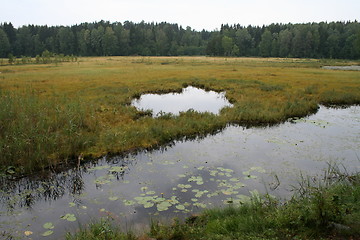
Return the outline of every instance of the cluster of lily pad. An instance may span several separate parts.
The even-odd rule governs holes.
[[[129,206],[137,204],[139,205],[143,205],[144,208],[149,208],[156,207],[157,211],[159,211],[159,212],[168,210],[170,207],[175,206],[176,209],[181,210],[185,210],[185,206],[181,204],[178,200],[176,196],[171,196],[170,198],[166,198],[162,193],[160,197],[158,194],[157,196],[155,191],[146,191],[147,187],[143,187],[142,190],[147,192],[144,192],[138,196],[131,200],[124,199],[123,202],[126,206]]]
[[[157,215],[161,212],[168,211],[188,213],[196,208],[205,208],[212,204],[211,198],[216,197],[225,204],[241,204],[250,200],[249,196],[241,194],[240,190],[246,186],[241,180],[249,180],[257,178],[256,173],[265,173],[264,169],[260,167],[253,167],[239,174],[228,168],[220,167],[209,167],[202,166],[195,168],[198,172],[195,174],[189,171],[182,174],[178,174],[178,183],[174,186],[170,192],[163,193],[152,190],[151,185],[140,187],[139,195],[129,199],[114,192],[110,191],[108,198],[109,201],[116,201],[120,200],[126,206],[141,206],[145,209],[149,209],[152,215]],[[106,185],[116,180],[116,174],[123,174],[128,167],[104,165],[87,169],[89,172],[94,171],[104,171],[104,174],[96,178],[93,182],[97,185]],[[53,234],[54,225],[50,222],[43,224],[45,231],[41,236],[49,236]],[[75,214],[67,213],[60,217],[60,219],[72,222],[77,220]],[[74,207],[77,205],[73,202],[69,202],[69,207]],[[256,195],[256,191],[250,193],[250,195]],[[87,206],[78,206],[86,210]],[[30,235],[30,230],[25,233]]]
[[[191,207],[205,208],[210,203],[206,203],[206,200],[216,196],[232,196],[225,199],[223,203],[242,203],[249,201],[250,197],[239,193],[239,189],[244,188],[246,185],[239,180],[244,179],[254,179],[257,177],[253,173],[265,173],[264,169],[260,167],[253,167],[248,170],[243,172],[243,175],[235,177],[233,169],[223,168],[224,167],[211,168],[199,167],[198,169],[211,176],[208,181],[216,183],[216,191],[211,191],[204,186],[205,179],[200,175],[192,175],[192,173],[180,174],[178,176],[182,183],[179,183],[172,188],[172,193],[166,193],[172,197],[164,197],[163,193],[159,194],[154,191],[148,191],[148,187],[142,187],[140,196],[135,197],[132,199],[124,199],[123,202],[126,206],[141,205],[147,209],[152,208],[159,212],[166,211],[173,207],[174,212],[179,211],[188,212],[192,209]],[[183,197],[181,193],[189,193],[193,194],[187,202]]]
[[[294,118],[290,120],[292,121],[290,122],[297,123],[309,123],[319,127],[325,128],[327,126],[331,125],[331,123],[327,121],[319,119],[317,120],[312,120],[305,118]]]
[[[55,227],[53,223],[52,222],[48,222],[44,224],[43,223],[43,227],[46,231],[41,235],[45,237],[52,235],[53,234],[53,230]],[[70,222],[73,222],[77,220],[74,214],[73,214],[68,213],[60,217],[61,219],[66,220]],[[29,236],[34,233],[30,231],[26,231],[23,233],[27,236]]]

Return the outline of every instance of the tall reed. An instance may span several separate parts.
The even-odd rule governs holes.
[[[10,168],[18,173],[26,173],[47,168],[66,161],[72,157],[80,155],[82,150],[90,146],[95,143],[94,135],[89,134],[96,129],[97,125],[95,121],[90,117],[91,113],[81,101],[71,101],[64,97],[56,97],[43,99],[34,92],[28,91],[24,94],[19,93],[0,92],[0,163],[4,171]]]

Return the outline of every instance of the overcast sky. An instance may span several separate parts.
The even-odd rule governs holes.
[[[197,30],[210,30],[219,29],[222,23],[248,25],[267,25],[273,23],[296,23],[330,21],[360,21],[360,0],[269,0],[179,0],[175,1],[167,0],[47,0],[0,0],[0,22],[12,22],[15,27],[29,24],[42,25],[69,25],[104,20],[112,22],[123,22],[127,20],[137,23],[143,20],[147,22],[161,22],[178,23],[184,27],[189,26]]]

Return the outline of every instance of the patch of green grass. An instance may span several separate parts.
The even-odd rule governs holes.
[[[84,228],[80,229],[78,233],[73,234],[69,233],[66,236],[66,240],[133,240],[138,239],[135,235],[130,232],[126,233],[124,233],[118,228],[112,224],[111,224],[110,220],[106,220],[104,219],[99,222],[90,224]]]
[[[358,103],[358,98],[357,94],[341,89],[336,89],[338,90],[332,89],[334,90],[330,90],[323,92],[320,96],[320,100],[323,104],[328,105],[350,105],[356,103]]]
[[[79,101],[69,101],[63,97],[58,97],[43,99],[33,92],[27,92],[23,94],[4,92],[0,92],[0,153],[1,170],[5,171],[10,168],[17,174],[21,174],[44,169],[50,167],[54,167],[59,164],[59,160],[66,161],[71,161],[78,156],[81,151],[95,144],[96,140],[96,136],[92,134],[96,130],[97,126],[96,121],[90,117],[91,113],[84,104]]]

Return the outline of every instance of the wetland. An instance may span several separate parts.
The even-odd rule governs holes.
[[[322,175],[328,164],[333,162],[355,172],[359,172],[359,130],[360,76],[358,71],[350,71],[322,69],[324,65],[337,65],[336,60],[253,58],[170,57],[113,57],[109,58],[80,58],[77,63],[12,65],[1,66],[0,93],[0,146],[1,152],[0,231],[3,236],[36,239],[42,237],[63,238],[67,231],[74,232],[82,224],[104,217],[110,217],[122,226],[141,230],[153,218],[166,220],[175,217],[183,219],[204,209],[246,202],[250,197],[265,193],[284,199],[291,197],[291,190],[301,175],[312,176]],[[141,98],[154,93],[174,95],[188,88],[196,98],[211,93],[224,103],[215,109],[196,109],[193,105],[169,114],[166,109],[155,110],[134,106]],[[357,63],[341,61],[341,65],[353,65]],[[327,106],[347,106],[333,109]]]
[[[360,170],[359,152],[360,140],[360,108],[355,106],[341,109],[329,108],[322,106],[316,114],[303,118],[295,118],[276,126],[246,128],[239,126],[229,126],[219,133],[202,138],[185,141],[176,141],[171,145],[160,149],[122,156],[104,157],[63,172],[50,174],[47,178],[25,178],[15,181],[2,182],[2,189],[0,194],[1,208],[0,224],[2,229],[15,236],[23,236],[25,231],[31,231],[35,238],[51,233],[52,238],[63,238],[66,231],[75,231],[79,225],[108,215],[121,225],[128,225],[135,229],[142,229],[154,218],[165,220],[175,217],[182,218],[201,211],[206,208],[225,206],[231,204],[238,204],[248,201],[251,196],[267,193],[283,199],[291,197],[291,186],[295,186],[300,176],[305,173],[314,176],[321,176],[329,163],[335,162],[355,172]]]

